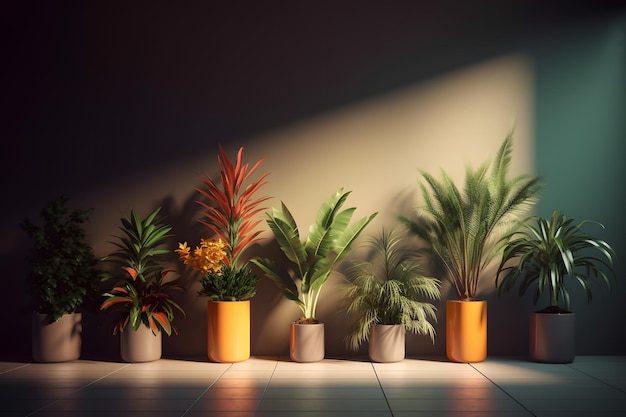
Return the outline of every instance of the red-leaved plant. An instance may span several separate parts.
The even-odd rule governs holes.
[[[198,295],[208,296],[213,301],[238,301],[250,299],[256,294],[255,284],[258,280],[248,266],[248,262],[241,259],[244,252],[254,243],[259,241],[261,231],[256,229],[263,219],[255,219],[256,215],[266,209],[260,205],[270,197],[255,198],[255,195],[261,187],[267,183],[266,178],[270,173],[262,174],[255,180],[246,184],[264,160],[260,160],[251,166],[243,162],[244,147],[239,148],[235,162],[231,162],[222,146],[220,144],[218,159],[221,181],[215,182],[206,172],[201,178],[202,186],[195,189],[204,199],[196,200],[203,208],[203,216],[199,221],[215,234],[215,239],[203,239],[203,244],[210,244],[221,251],[221,241],[225,243],[224,251],[225,255],[216,269],[213,264],[213,256],[207,256],[206,247],[197,246],[193,251],[186,243],[181,243],[176,251],[183,262],[205,274],[201,280],[202,288]],[[208,259],[211,264],[210,268],[202,268]]]
[[[221,187],[206,174],[200,178],[204,187],[195,189],[210,202],[197,201],[205,210],[203,214],[205,218],[199,221],[208,227],[229,245],[225,261],[226,265],[237,266],[241,255],[251,244],[260,240],[259,235],[261,231],[255,229],[263,219],[254,220],[254,216],[267,208],[260,207],[261,203],[269,199],[269,197],[254,199],[254,194],[266,183],[265,179],[270,173],[264,174],[242,189],[244,182],[250,178],[264,160],[259,160],[250,169],[248,164],[243,162],[243,147],[239,148],[234,166],[229,159],[222,146],[219,145],[220,154],[218,158],[220,169]]]
[[[185,315],[184,309],[173,299],[173,292],[184,290],[177,280],[164,282],[165,275],[171,271],[163,269],[159,263],[161,256],[171,253],[166,249],[160,249],[172,228],[157,218],[160,206],[143,219],[131,208],[130,218],[122,218],[120,229],[122,233],[113,244],[119,249],[104,259],[116,263],[125,273],[112,289],[103,294],[105,299],[101,305],[101,310],[110,310],[117,313],[113,333],[122,332],[128,325],[135,331],[142,325],[148,327],[155,334],[162,330],[170,336],[173,330],[176,335],[176,329],[172,324],[176,310]],[[108,279],[114,277],[108,273],[104,277]]]

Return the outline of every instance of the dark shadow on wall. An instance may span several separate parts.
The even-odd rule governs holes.
[[[609,14],[618,7],[596,2],[569,1],[566,6],[519,0],[502,2],[487,0],[476,3],[403,2],[383,6],[378,2],[349,1],[327,6],[312,4],[275,5],[264,2],[249,4],[245,8],[225,2],[178,5],[167,2],[154,2],[148,7],[135,2],[41,3],[36,6],[14,1],[3,9],[2,36],[7,84],[1,103],[8,117],[3,129],[1,177],[11,179],[6,184],[15,204],[2,208],[3,215],[41,205],[39,199],[53,197],[62,184],[69,196],[115,179],[131,176],[144,168],[136,159],[157,165],[213,148],[218,141],[226,143],[240,137],[248,137],[425,80],[436,75],[525,47],[527,35],[576,19]],[[48,185],[35,195],[23,186],[41,182],[43,177]]]
[[[26,310],[25,247],[13,224],[61,191],[73,196],[143,170],[145,161],[156,167],[174,158],[181,159],[241,137],[248,137],[379,94],[503,53],[536,47],[546,29],[557,31],[566,23],[575,27],[578,21],[607,17],[624,8],[603,2],[567,2],[567,6],[522,0],[510,2],[489,1],[451,6],[405,2],[401,5],[380,6],[380,2],[342,2],[331,7],[311,6],[288,10],[260,2],[245,11],[229,4],[203,6],[197,10],[165,4],[146,9],[137,3],[94,2],[80,5],[42,2],[35,7],[22,2],[10,2],[0,18],[7,84],[0,101],[4,113],[1,174],[8,203],[0,207],[3,244],[0,260],[3,270],[2,283],[10,297],[5,310],[11,313],[6,333],[13,336],[2,344],[0,354],[21,355],[30,350],[29,319]],[[180,210],[167,198],[162,203],[178,237],[190,241],[203,233],[192,219],[195,212],[192,195]],[[177,273],[186,274],[188,290],[180,301],[188,308],[188,317],[178,322],[182,335],[198,331],[197,323],[203,321],[203,300],[195,295],[196,279],[176,264]],[[263,311],[282,308],[283,301],[269,282],[262,280],[252,305],[255,324],[265,324]],[[86,350],[96,356],[113,356],[115,338],[99,340],[97,336],[111,331],[95,314],[96,330],[86,329]],[[165,350],[178,354],[202,354],[201,337],[175,336],[164,341]],[[503,320],[489,344],[515,344],[505,337],[506,325]],[[500,314],[500,307],[524,301],[494,302],[489,307],[490,317],[505,317],[510,311]],[[274,253],[270,243],[258,249]],[[262,335],[253,332],[253,348]]]

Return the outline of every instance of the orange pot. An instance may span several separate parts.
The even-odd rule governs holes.
[[[247,360],[250,356],[250,300],[244,301],[208,301],[207,311],[208,337],[207,351],[209,360],[222,363],[239,362]]]
[[[446,304],[446,353],[449,360],[463,363],[480,362],[486,359],[487,353],[487,302],[483,300],[475,301],[470,301],[448,300]]]

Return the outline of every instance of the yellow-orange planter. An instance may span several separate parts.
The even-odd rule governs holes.
[[[244,301],[208,301],[207,311],[208,329],[207,351],[209,360],[222,363],[239,362],[249,359],[250,355],[250,300]]]
[[[483,300],[477,301],[470,301],[448,300],[446,306],[446,352],[447,356],[450,361],[463,363],[480,362],[486,359],[487,353],[487,302]]]

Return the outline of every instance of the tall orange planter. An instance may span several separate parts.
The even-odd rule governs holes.
[[[207,351],[209,360],[222,363],[239,362],[249,359],[250,355],[250,300],[243,301],[208,301],[207,311],[208,337]]]
[[[468,363],[485,361],[487,354],[487,302],[483,300],[475,301],[470,301],[448,300],[446,304],[446,353],[449,360],[455,362]]]

